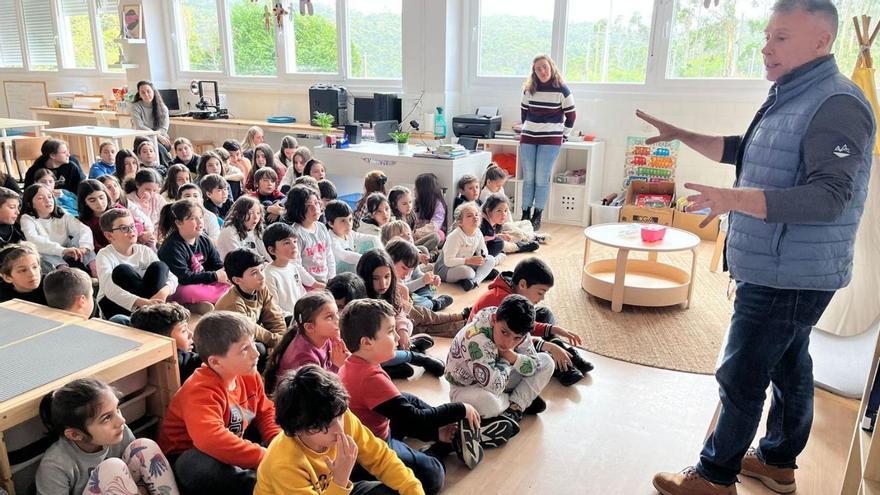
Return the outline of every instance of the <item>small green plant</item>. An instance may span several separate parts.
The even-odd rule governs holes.
[[[395,142],[399,144],[403,144],[408,143],[411,134],[408,132],[390,132],[389,135]]]
[[[331,132],[333,124],[335,120],[334,116],[328,113],[317,112],[314,112],[313,124],[321,128],[323,132],[328,134]]]

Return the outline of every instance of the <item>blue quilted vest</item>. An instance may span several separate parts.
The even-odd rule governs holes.
[[[834,290],[844,287],[850,282],[855,238],[866,197],[872,157],[873,136],[854,184],[853,196],[840,216],[835,221],[797,224],[771,223],[740,213],[731,212],[726,253],[731,276],[736,280],[769,287],[784,289]],[[744,150],[737,187],[768,189],[787,188],[804,183],[803,170],[802,141],[809,125],[820,106],[830,97],[842,94],[853,95],[872,113],[869,104],[858,87],[840,73],[833,58],[829,58],[791,80],[773,86],[770,94],[771,104],[754,128]]]

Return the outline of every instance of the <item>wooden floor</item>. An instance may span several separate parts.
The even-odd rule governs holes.
[[[483,463],[471,472],[453,457],[448,457],[446,494],[509,493],[550,493],[620,495],[654,494],[650,479],[656,471],[677,471],[696,462],[706,430],[719,398],[713,376],[688,374],[640,366],[586,353],[596,367],[587,379],[568,389],[554,381],[542,395],[548,403],[547,412],[524,420],[522,432],[505,447],[487,452]],[[839,493],[846,457],[859,403],[817,390],[813,430],[807,449],[798,460],[797,480],[800,494],[830,495]],[[543,258],[568,249],[582,249],[582,228],[547,226],[554,239],[537,252]],[[424,376],[416,381],[398,383],[402,390],[415,393],[433,405],[448,401],[448,385],[443,381]],[[467,293],[444,284],[443,290],[455,296],[454,310],[471,304],[486,287]],[[737,492],[742,495],[774,493],[753,480],[743,477]],[[439,338],[438,343],[429,353],[444,358],[450,341]],[[514,255],[505,260],[501,268],[510,270],[523,255]]]

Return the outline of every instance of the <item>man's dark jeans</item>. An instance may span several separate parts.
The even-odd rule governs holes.
[[[808,351],[811,329],[821,316],[834,294],[830,291],[778,289],[738,282],[735,304],[726,348],[716,378],[720,387],[721,410],[714,432],[707,438],[696,468],[703,477],[715,483],[726,485],[734,483],[741,468],[741,461],[755,436],[761,416],[768,385],[773,383],[773,398],[767,422],[767,434],[759,442],[758,457],[771,466],[796,468],[795,460],[808,441],[813,415],[813,386],[812,361]]]

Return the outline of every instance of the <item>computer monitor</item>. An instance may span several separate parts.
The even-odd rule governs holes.
[[[378,143],[392,142],[394,140],[389,133],[398,131],[399,122],[395,120],[388,120],[386,121],[377,121],[373,123],[373,129],[375,140]]]
[[[173,112],[174,111],[180,110],[178,95],[177,89],[159,89],[158,91],[162,98],[162,99],[169,111]]]
[[[360,123],[371,123],[374,119],[374,110],[373,112],[374,103],[373,98],[355,97],[354,100],[354,121]]]

